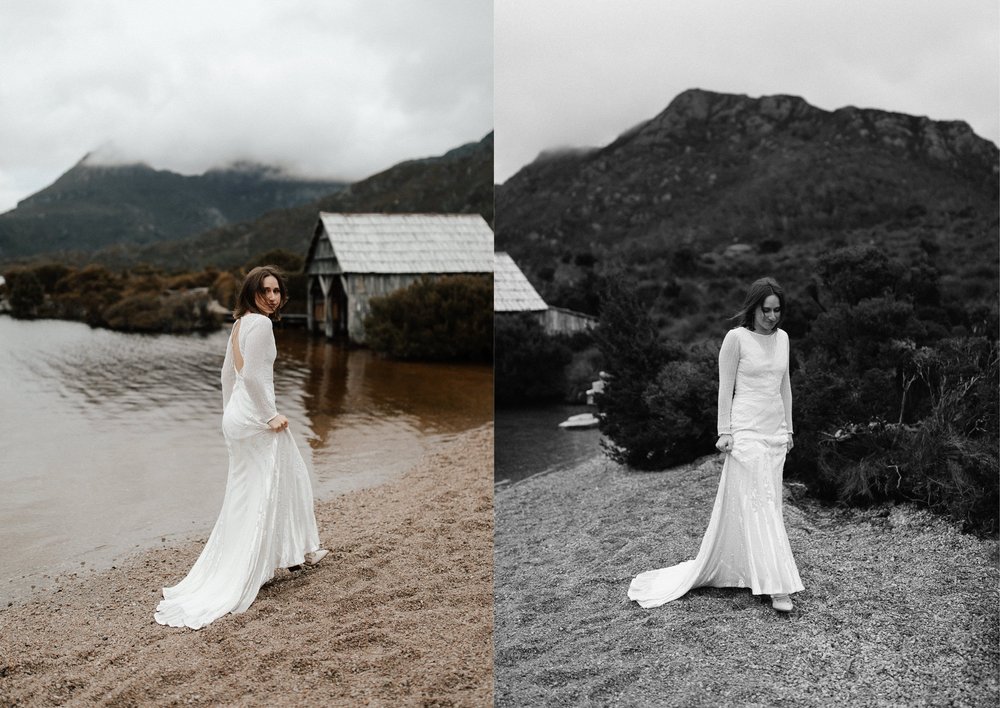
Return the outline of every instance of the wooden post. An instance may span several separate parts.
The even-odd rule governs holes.
[[[320,275],[319,280],[324,300],[324,331],[327,338],[333,338],[334,334],[333,328],[332,303],[332,276]]]
[[[313,289],[315,284],[315,276],[310,275],[308,279],[307,290],[307,332],[310,334],[314,333],[315,323],[314,311],[315,301]]]

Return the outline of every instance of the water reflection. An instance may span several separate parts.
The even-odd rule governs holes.
[[[227,462],[220,426],[222,400],[219,374],[226,343],[226,331],[204,336],[129,335],[53,320],[23,322],[0,316],[0,397],[7,419],[0,432],[0,578],[14,580],[0,587],[0,600],[21,594],[43,574],[75,567],[109,564],[117,555],[167,539],[206,534],[218,511],[224,490]],[[361,349],[350,350],[292,329],[278,331],[275,385],[278,410],[285,414],[314,477],[318,498],[378,483],[404,472],[422,455],[457,433],[492,421],[492,377],[490,367],[414,364],[387,361]]]

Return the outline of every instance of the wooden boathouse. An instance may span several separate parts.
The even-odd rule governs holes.
[[[494,257],[494,309],[495,317],[514,315],[529,315],[535,318],[548,334],[564,334],[591,329],[598,322],[595,317],[563,308],[548,306],[512,258],[506,252],[495,252]]]
[[[406,287],[420,278],[457,274],[491,274],[493,270],[493,231],[479,214],[346,214],[320,212],[303,270],[307,275],[307,325],[310,332],[316,332],[320,325],[328,338],[343,337],[360,344],[365,342],[364,321],[370,311],[370,298],[389,294]]]

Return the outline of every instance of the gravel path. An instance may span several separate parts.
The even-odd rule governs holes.
[[[200,631],[161,627],[152,618],[162,587],[184,576],[205,542],[146,552],[107,572],[73,574],[26,602],[0,610],[0,706],[115,705],[359,706],[366,705],[486,706],[492,703],[492,426],[461,435],[444,450],[419,461],[400,481],[335,498],[316,505],[321,539],[332,552],[317,567],[293,574],[281,569],[244,615],[226,615]]]
[[[802,501],[792,504],[787,489],[784,519],[806,591],[793,596],[796,611],[784,617],[746,589],[699,589],[658,609],[644,610],[625,598],[629,581],[636,573],[695,557],[709,517],[721,470],[721,458],[713,457],[663,473],[632,473],[598,456],[572,469],[526,480],[495,493],[495,705],[764,706],[996,706],[999,662],[997,542],[961,534],[947,522],[908,505],[853,511],[824,508]]]

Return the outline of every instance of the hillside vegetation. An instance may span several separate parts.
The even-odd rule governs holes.
[[[21,201],[16,209],[0,215],[0,263],[42,255],[83,263],[97,249],[160,243],[190,237],[214,227],[256,217],[272,209],[297,206],[342,189],[344,182],[296,179],[273,167],[240,162],[226,168],[211,170],[201,175],[187,176],[153,168],[145,164],[101,165],[88,155],[45,189]]]
[[[497,189],[497,244],[516,259],[547,302],[601,315],[595,338],[611,381],[598,401],[610,457],[637,469],[666,469],[712,452],[715,439],[718,347],[750,281],[771,274],[784,285],[789,299],[782,326],[791,336],[796,444],[785,471],[824,501],[863,506],[889,501],[912,501],[951,516],[966,529],[996,534],[1000,507],[998,333],[998,150],[962,124],[853,108],[825,113],[792,96],[750,98],[689,90],[660,114],[601,149],[543,156]],[[498,360],[513,354],[498,344]],[[532,366],[519,375],[526,380],[536,373]]]
[[[259,253],[274,249],[282,249],[305,256],[320,212],[443,213],[478,213],[493,225],[493,133],[479,141],[462,146],[437,157],[403,162],[327,196],[296,207],[271,210],[257,218],[208,230],[192,238],[141,247],[126,246],[107,249],[93,254],[92,259],[114,266],[145,262],[168,268],[200,268],[208,266],[229,268],[242,263]]]
[[[966,124],[849,107],[828,113],[792,96],[749,97],[692,90],[679,95],[663,112],[602,148],[543,155],[497,188],[496,248],[510,253],[548,303],[597,314],[605,276],[623,270],[634,279],[640,299],[650,307],[659,332],[674,340],[722,336],[726,318],[739,303],[746,283],[766,273],[776,276],[799,303],[809,299],[816,258],[825,251],[848,245],[878,245],[891,258],[907,264],[929,257],[940,274],[943,299],[994,303],[998,273],[998,151],[995,145],[975,135]]]

